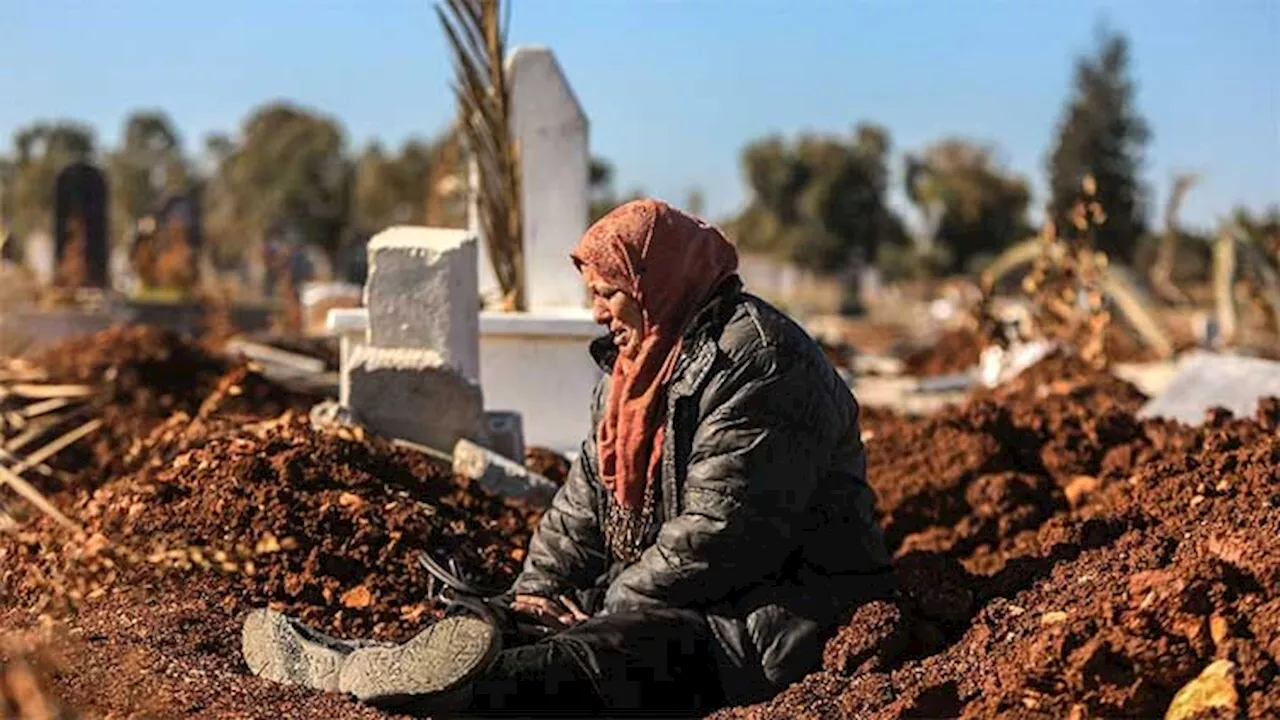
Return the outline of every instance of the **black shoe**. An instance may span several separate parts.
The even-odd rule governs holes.
[[[351,693],[363,702],[384,707],[397,707],[412,704],[415,711],[436,712],[462,709],[469,697],[470,682],[488,667],[501,648],[501,635],[491,622],[468,614],[445,617],[402,645],[361,649],[350,654],[341,665],[338,687],[341,692]]]
[[[245,620],[242,631],[242,655],[253,674],[275,682],[337,692],[340,670],[347,657],[360,648],[391,647],[390,644],[371,641],[344,641],[321,633],[281,613],[267,609],[259,609],[251,612]]]

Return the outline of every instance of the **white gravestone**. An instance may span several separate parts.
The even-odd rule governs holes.
[[[433,351],[413,348],[384,348],[365,345],[352,349],[344,373],[348,375],[350,407],[356,420],[379,435],[406,440],[434,448],[448,450],[460,439],[484,440],[483,402],[479,385],[463,377]]]
[[[369,309],[369,344],[375,347],[429,349],[439,355],[444,363],[457,369],[465,378],[479,382],[479,305],[477,265],[477,242],[466,231],[420,227],[396,226],[380,233],[368,244],[369,274],[364,293],[365,306]]]
[[[520,158],[524,264],[528,306],[531,311],[586,307],[586,292],[569,255],[589,223],[589,167],[588,120],[552,52],[544,47],[517,47],[505,62],[511,88],[513,113],[511,130]],[[481,266],[486,276],[479,284],[491,296],[496,287],[488,254],[482,243]],[[473,164],[471,182],[472,199],[469,221],[474,231],[477,227],[474,199],[477,180]]]

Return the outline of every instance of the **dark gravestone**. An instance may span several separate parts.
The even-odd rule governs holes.
[[[371,236],[367,234],[360,234],[349,239],[339,251],[338,266],[338,277],[343,281],[359,285],[365,284],[368,276],[368,246]]]
[[[77,162],[63,169],[56,178],[54,205],[57,274],[59,285],[108,288],[108,199],[106,182],[101,172],[93,166],[83,162]]]
[[[158,227],[169,229],[174,236],[183,240],[194,250],[200,249],[203,243],[202,230],[201,211],[198,194],[192,194],[170,196],[162,205],[157,218]]]

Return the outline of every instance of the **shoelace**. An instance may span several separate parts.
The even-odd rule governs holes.
[[[491,599],[501,594],[501,590],[483,587],[469,582],[460,575],[455,559],[450,559],[451,569],[446,568],[427,553],[422,551],[418,555],[419,562],[432,577],[432,587],[428,587],[428,595],[442,602],[447,609],[462,608],[475,614],[497,628],[514,626],[516,630],[522,634],[537,636],[546,636],[554,633],[554,629],[546,626],[523,623],[508,617],[510,613],[499,612],[491,603]],[[436,582],[443,586],[437,592],[434,587]]]

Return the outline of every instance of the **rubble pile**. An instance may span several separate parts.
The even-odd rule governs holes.
[[[868,418],[870,478],[879,495],[882,523],[894,550],[903,590],[897,603],[878,602],[859,608],[827,648],[823,668],[767,704],[719,712],[718,718],[808,718],[1007,717],[1040,718],[1166,717],[1273,717],[1280,712],[1280,686],[1276,679],[1280,641],[1280,400],[1263,400],[1254,418],[1234,418],[1215,412],[1201,428],[1134,418],[1143,397],[1130,386],[1069,357],[1049,358],[1010,385],[925,420],[905,421],[879,413]]]

